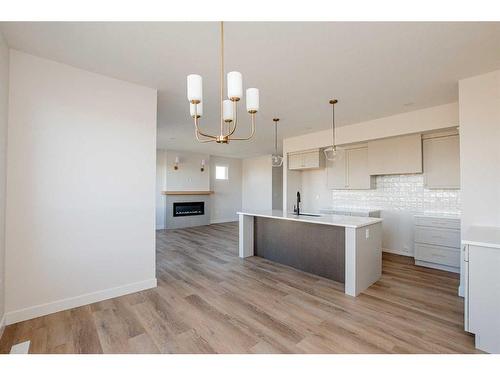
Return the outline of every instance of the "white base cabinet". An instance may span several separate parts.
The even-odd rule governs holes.
[[[500,354],[500,228],[482,227],[472,227],[463,240],[465,285],[464,324],[465,330],[475,334],[475,340],[476,348],[491,353]]]
[[[456,218],[445,217],[437,215],[417,215],[415,218],[414,238],[415,242],[415,264],[421,266],[443,270],[458,273],[460,272],[460,219]]]

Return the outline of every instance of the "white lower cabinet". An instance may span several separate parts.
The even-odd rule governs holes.
[[[464,319],[464,330],[475,334],[475,340],[476,348],[491,353],[500,354],[500,228],[482,228],[475,232],[480,236],[474,235],[474,230],[478,227],[471,229],[472,234],[463,239],[465,288]]]
[[[417,215],[415,218],[414,238],[415,242],[415,264],[417,265],[459,273],[460,269],[460,219],[456,218],[443,217],[436,215]]]

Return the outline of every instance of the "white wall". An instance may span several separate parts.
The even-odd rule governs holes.
[[[156,230],[164,229],[166,224],[166,197],[163,193],[166,189],[166,171],[167,165],[166,150],[158,149],[156,153]]]
[[[8,143],[6,255],[6,310],[9,323],[155,286],[155,240],[154,225],[155,203],[156,90],[117,80],[11,50]]]
[[[173,191],[206,191],[210,190],[210,154],[195,153],[186,151],[170,150],[166,150],[166,190]],[[178,169],[174,171],[174,163],[177,156],[179,157],[179,162]],[[202,159],[206,161],[205,171],[201,173],[201,163]]]
[[[500,226],[500,70],[493,72],[459,81],[460,121],[460,144],[461,178],[463,205],[463,214],[462,227],[465,231],[472,225]]]
[[[399,114],[359,123],[338,127],[335,133],[337,145],[341,145],[366,141],[376,139],[430,131],[457,126],[459,122],[458,109],[458,102],[447,104]],[[286,152],[290,152],[330,146],[332,141],[331,129],[320,131],[294,137],[285,138],[283,141],[283,146]],[[340,109],[341,104],[336,107]]]
[[[242,202],[242,160],[239,159],[215,156],[210,156],[210,182],[211,190],[215,192],[211,196],[211,223],[229,222],[238,220],[237,212],[241,210]],[[215,179],[215,166],[228,166],[228,180],[219,180]]]
[[[461,184],[462,190],[462,236],[466,235],[468,228],[473,225],[500,226],[500,70],[459,81],[460,133]],[[460,284],[463,285],[463,277]]]
[[[4,324],[5,300],[5,270],[4,266],[5,258],[5,207],[6,201],[5,197],[6,171],[6,147],[7,131],[8,109],[9,66],[9,49],[0,31],[0,337],[1,337]]]
[[[243,171],[242,194],[242,210],[268,210],[272,209],[272,174],[271,155],[256,157],[257,158],[244,159],[242,166]]]

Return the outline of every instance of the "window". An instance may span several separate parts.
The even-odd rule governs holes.
[[[216,171],[215,169],[216,175],[217,176],[215,176],[217,180],[227,180],[228,178],[228,167],[226,166],[216,166]]]

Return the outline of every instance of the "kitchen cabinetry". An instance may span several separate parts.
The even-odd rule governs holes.
[[[366,145],[359,147],[355,147],[342,149],[338,149],[336,160],[332,162],[330,161],[327,162],[327,185],[329,189],[371,189],[373,186],[373,179],[368,172],[368,153]]]
[[[486,227],[471,227],[462,242],[463,246],[465,290],[464,313],[464,330],[475,334],[475,344],[476,348],[492,353],[500,353],[500,228]]]
[[[420,134],[408,135],[390,138],[371,141],[368,142],[368,173],[371,175],[410,174],[415,173],[422,173],[422,140]]]
[[[459,273],[460,271],[460,219],[440,216],[418,215],[415,218],[415,228],[414,232],[415,248],[415,264],[417,265]]]
[[[293,170],[297,170],[316,169],[324,167],[324,157],[323,152],[319,149],[290,153],[288,155],[288,169]]]
[[[426,139],[423,140],[423,158],[424,184],[426,188],[433,189],[460,189],[460,184],[459,135],[452,135]]]

